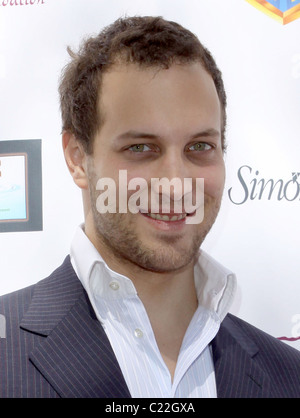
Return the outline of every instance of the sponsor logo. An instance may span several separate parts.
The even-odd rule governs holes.
[[[291,333],[291,337],[283,336],[284,337],[280,337],[277,339],[284,341],[293,342],[300,341],[300,314],[296,314],[291,318],[292,326]]]
[[[231,202],[236,205],[241,205],[252,200],[272,200],[294,202],[300,200],[300,172],[292,172],[290,177],[286,179],[281,178],[277,179],[271,178],[267,179],[261,176],[259,170],[253,170],[253,168],[247,165],[243,165],[237,170],[238,185],[230,188],[228,191],[228,195]]]
[[[259,10],[271,17],[275,19],[279,22],[284,25],[289,23],[299,18],[300,16],[300,0],[267,0],[269,1],[263,0],[245,0],[249,3],[255,7]]]

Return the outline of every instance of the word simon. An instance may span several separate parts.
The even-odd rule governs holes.
[[[255,171],[253,176],[253,169],[249,166],[245,165],[240,167],[237,173],[237,177],[239,181],[239,186],[233,190],[232,186],[228,191],[229,200],[236,205],[241,205],[245,203],[249,200],[261,200],[264,198],[268,200],[273,199],[279,201],[285,200],[291,202],[296,200],[300,200],[300,185],[298,182],[299,172],[293,172],[291,178],[287,181],[283,179],[272,179],[259,178],[259,171]]]

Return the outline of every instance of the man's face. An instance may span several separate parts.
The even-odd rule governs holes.
[[[90,222],[86,227],[90,238],[100,253],[151,271],[164,272],[181,269],[193,262],[201,244],[214,222],[220,206],[224,185],[225,172],[221,139],[221,107],[212,78],[199,63],[185,65],[173,65],[167,70],[143,69],[133,64],[115,66],[103,76],[99,108],[102,118],[102,125],[95,137],[93,153],[88,159],[89,187],[92,211]],[[116,183],[118,197],[119,170],[127,170],[127,181],[136,178],[144,178],[149,186],[149,203],[152,178],[180,178],[183,184],[185,178],[204,178],[204,220],[198,224],[187,224],[187,215],[183,209],[179,217],[174,219],[174,199],[184,199],[183,195],[171,195],[170,216],[162,219],[151,215],[150,202],[148,207],[135,214],[129,210],[125,213],[117,213],[99,213],[95,205],[100,192],[96,190],[97,181],[104,177],[113,179]],[[135,192],[128,191],[128,198]]]

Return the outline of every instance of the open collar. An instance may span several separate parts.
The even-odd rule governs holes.
[[[76,229],[71,246],[71,262],[82,284],[86,291],[95,310],[97,310],[94,299],[95,294],[105,299],[130,297],[137,294],[135,287],[131,280],[127,277],[114,271],[108,266],[87,236],[84,231],[84,224],[82,224]],[[201,249],[198,254],[194,269],[195,283],[199,305],[209,311],[215,312],[221,322],[227,314],[233,301],[236,288],[236,278],[234,274]],[[118,292],[111,293],[110,284],[117,282],[123,283]]]
[[[21,323],[21,328],[26,331],[46,337],[33,350],[29,355],[29,359],[61,397],[93,397],[98,398],[130,397],[129,391],[109,341],[102,326],[96,317],[86,293],[76,275],[70,262],[71,258],[67,257],[62,266],[53,272],[51,276],[36,285],[31,303]],[[251,338],[247,336],[229,314],[224,320],[217,335],[212,342],[212,349],[214,361],[218,397],[267,397],[270,393],[271,383],[269,379],[257,364],[255,357],[258,353],[258,348]]]

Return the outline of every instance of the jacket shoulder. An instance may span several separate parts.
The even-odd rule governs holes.
[[[286,393],[294,394],[300,397],[300,351],[292,347],[263,331],[243,320],[233,315],[229,314],[224,321],[224,325],[232,333],[239,333],[239,341],[247,350],[247,346],[256,346],[257,350],[253,357],[254,361],[269,375],[273,383],[273,388],[276,394],[276,387],[282,390],[286,389]]]
[[[10,293],[0,296],[0,313],[2,320],[6,319],[6,326],[13,325],[20,322],[27,311],[32,301],[34,295],[37,290],[41,287],[46,287],[51,291],[52,284],[56,283],[64,275],[65,271],[69,272],[68,271],[71,267],[69,256],[64,260],[63,264],[56,269],[47,277],[37,283],[32,285]]]
[[[45,336],[42,332],[26,332],[21,325],[27,315],[32,321],[41,322],[41,316],[32,314],[32,307],[39,303],[34,301],[38,299],[45,312],[48,308],[43,302],[47,302],[46,297],[38,298],[44,294],[51,295],[56,288],[58,294],[61,284],[59,278],[69,276],[72,272],[72,267],[68,257],[67,257],[62,265],[46,278],[33,285],[2,296],[0,296],[0,398],[57,397],[57,393],[53,389],[38,371],[29,361],[30,353],[44,340]]]
[[[229,313],[226,319],[228,324],[230,322],[241,329],[242,331],[256,343],[260,351],[264,352],[262,353],[269,352],[274,353],[274,355],[286,355],[287,359],[296,360],[300,361],[300,351],[290,346],[276,338],[247,322]],[[300,368],[300,362],[295,364]]]
[[[0,337],[5,339],[8,329],[6,328],[13,328],[19,324],[24,314],[27,310],[30,304],[34,291],[36,285],[31,285],[31,286],[15,291],[11,293],[0,296],[0,302],[1,328],[1,333]]]

